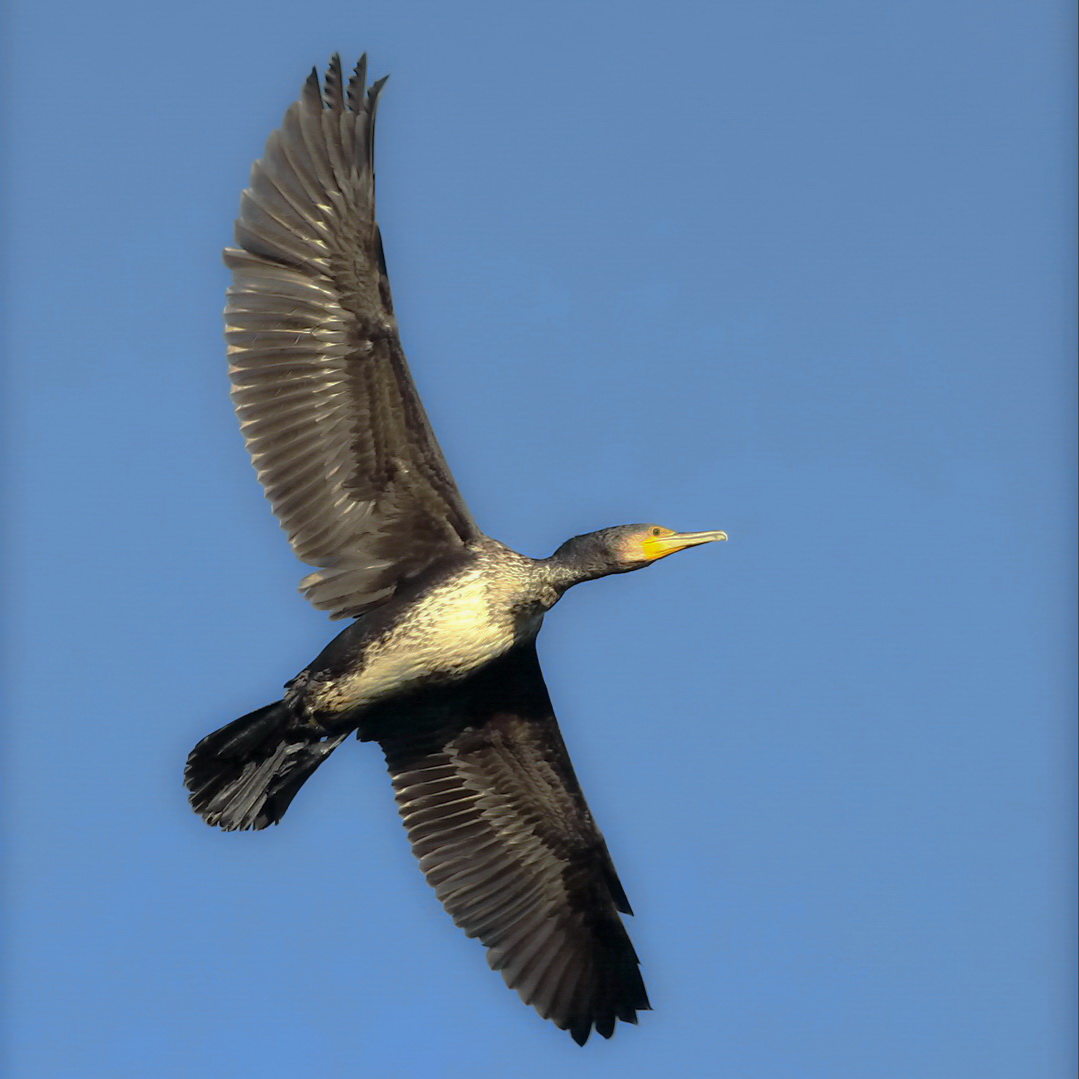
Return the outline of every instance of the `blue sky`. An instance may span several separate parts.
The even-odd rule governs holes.
[[[6,437],[8,453],[6,739],[7,1074],[17,1079],[600,1077],[721,1076],[727,1079],[1023,1079],[1072,1075],[1072,675],[1072,13],[1064,2],[576,3],[340,3],[35,4],[13,0],[6,17]],[[351,744],[304,790],[281,827],[260,835],[214,833],[189,813],[179,779],[186,751],[208,730],[272,699],[334,631],[294,590],[301,573],[254,480],[228,402],[220,313],[227,276],[219,261],[249,168],[312,64],[368,50],[375,74],[392,73],[379,121],[380,214],[405,346],[444,448],[480,525],[525,553],[545,555],[569,535],[626,520],[728,530],[731,541],[573,591],[546,622],[540,653],[578,772],[638,914],[630,923],[656,1011],[582,1050],[519,1003],[442,911],[412,862],[377,750]]]

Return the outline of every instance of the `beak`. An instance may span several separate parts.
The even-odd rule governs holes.
[[[716,541],[725,541],[729,538],[724,531],[705,531],[703,532],[677,533],[663,537],[649,537],[644,540],[645,555],[651,560],[657,559],[693,546]]]

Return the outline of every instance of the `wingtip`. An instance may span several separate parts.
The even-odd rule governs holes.
[[[334,52],[329,60],[323,82],[323,102],[325,107],[338,111],[343,111],[345,107],[345,88],[341,58],[339,52]]]
[[[589,1039],[593,1030],[602,1037],[609,1040],[614,1036],[619,1022],[637,1026],[639,1022],[638,1012],[651,1010],[651,1005],[646,1001],[642,1004],[637,1004],[634,1010],[623,1010],[611,1016],[590,1018],[587,1022],[570,1025],[565,1028],[577,1045],[584,1046]]]
[[[331,56],[324,76],[320,78],[318,67],[313,67],[305,82],[302,97],[305,102],[329,108],[347,107],[356,112],[362,111],[366,102],[366,107],[373,110],[389,77],[388,73],[367,87],[368,54],[362,54],[346,84],[344,78],[340,53],[334,52]]]
[[[306,104],[314,104],[321,108],[322,104],[321,88],[319,75],[317,67],[312,67],[311,71],[306,80],[302,91],[301,98]]]
[[[588,1040],[592,1029],[591,1023],[583,1027],[577,1026],[570,1028],[569,1032],[572,1038],[578,1045],[583,1047]]]
[[[367,79],[367,67],[368,59],[365,51],[360,57],[355,66],[347,87],[347,98],[350,109],[354,112],[362,111],[365,98]]]
[[[390,76],[387,74],[372,84],[367,93],[367,97],[370,107],[373,109],[376,105],[383,88],[387,82]]]

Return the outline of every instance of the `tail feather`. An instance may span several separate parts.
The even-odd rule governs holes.
[[[296,730],[287,707],[281,700],[233,721],[200,741],[188,757],[184,778],[192,807],[209,824],[228,830],[260,829],[278,823],[303,783],[346,737],[347,733],[324,738]]]

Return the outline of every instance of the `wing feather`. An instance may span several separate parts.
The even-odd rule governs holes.
[[[576,781],[542,678],[533,642],[518,648],[463,684],[432,690],[381,708],[367,717],[360,735],[382,743],[408,835],[425,876],[456,923],[487,946],[489,963],[524,1000],[583,1044],[592,1029],[609,1038],[618,1019],[635,1023],[637,1012],[649,1007],[636,956],[618,913],[629,907],[605,845]]]
[[[225,261],[234,274],[225,315],[233,399],[258,476],[297,556],[320,570],[300,584],[311,602],[337,617],[354,616],[391,596],[400,585],[480,535],[448,468],[417,393],[400,344],[374,206],[373,126],[383,79],[367,89],[365,57],[347,82],[335,55],[321,85],[314,71],[253,169],[250,186],[243,194],[235,232],[237,247],[225,250]]]

